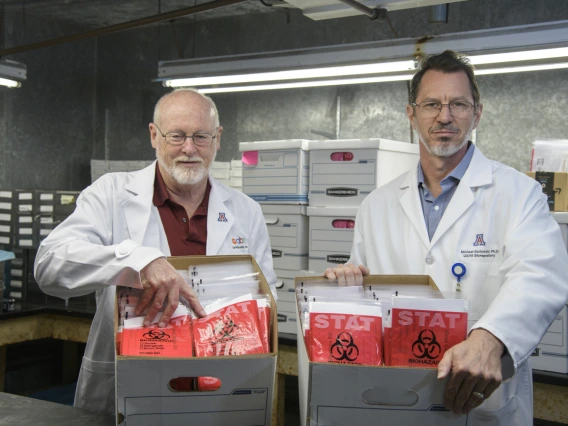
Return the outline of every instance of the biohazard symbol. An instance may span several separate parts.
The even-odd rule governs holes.
[[[435,359],[440,355],[441,351],[441,347],[437,341],[434,333],[430,330],[422,330],[419,334],[417,341],[414,342],[412,348],[413,355],[418,358],[424,358]]]
[[[170,337],[168,334],[161,330],[157,329],[152,329],[143,335],[144,338],[156,340],[160,340],[169,339]]]
[[[215,325],[215,336],[217,339],[221,339],[232,336],[236,328],[239,328],[233,321],[230,317],[226,316],[219,320]]]
[[[359,354],[359,350],[357,346],[353,343],[353,338],[349,333],[345,332],[341,332],[337,337],[335,342],[331,347],[331,353],[332,357],[339,361],[344,360],[351,361],[351,362],[356,360]]]

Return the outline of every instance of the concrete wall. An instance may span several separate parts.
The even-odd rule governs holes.
[[[167,90],[151,80],[157,75],[157,61],[179,58],[179,51],[184,58],[260,52],[387,39],[394,37],[387,24],[357,17],[315,22],[306,18],[297,11],[279,12],[206,20],[180,19],[176,25],[177,44],[168,23],[21,55],[28,66],[28,81],[21,90],[1,94],[0,147],[0,186],[73,189],[81,189],[89,183],[89,158],[106,158],[117,160],[154,158],[147,131],[155,101]],[[313,131],[334,133],[337,98],[341,103],[341,138],[378,137],[410,141],[410,130],[405,114],[407,83],[396,83],[215,95],[224,128],[222,147],[217,159],[223,161],[239,157],[238,142],[245,141],[295,138],[320,139]],[[532,141],[538,137],[568,137],[568,120],[563,119],[568,108],[568,69],[535,73],[483,76],[479,80],[485,112],[477,134],[477,145],[490,157],[523,171],[527,169]],[[429,8],[392,12],[391,22],[401,38],[568,19],[568,1],[470,0],[450,5],[450,24],[428,24]],[[36,25],[52,37],[70,29],[37,19]],[[12,41],[16,40],[18,31],[14,29]]]

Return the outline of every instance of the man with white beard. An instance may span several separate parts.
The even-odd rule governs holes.
[[[75,406],[115,415],[114,374],[114,319],[115,285],[144,289],[135,311],[136,316],[147,310],[143,325],[148,326],[158,311],[164,309],[158,326],[165,327],[178,305],[180,295],[187,299],[197,316],[204,316],[204,312],[191,288],[165,259],[170,256],[251,254],[260,266],[275,296],[276,278],[273,269],[270,243],[266,226],[260,206],[247,196],[216,181],[208,175],[220,146],[222,131],[216,106],[210,98],[190,89],[178,89],[163,96],[155,106],[153,123],[149,124],[151,142],[156,151],[157,161],[145,169],[130,173],[110,173],[97,180],[80,194],[75,212],[43,241],[36,257],[35,276],[44,293],[64,298],[80,296],[97,291],[97,310],[92,324],[75,395]]]
[[[420,138],[420,161],[415,170],[404,174],[374,191],[363,201],[356,218],[353,246],[348,264],[325,270],[325,276],[348,285],[361,284],[363,276],[369,274],[415,274],[431,276],[441,291],[448,295],[458,291],[469,304],[469,332],[466,340],[446,351],[443,358],[434,360],[438,365],[438,379],[447,380],[444,398],[445,406],[456,414],[469,414],[468,425],[526,426],[533,423],[531,353],[568,299],[568,258],[558,225],[550,215],[547,199],[537,182],[509,167],[488,159],[468,140],[482,117],[483,107],[473,68],[465,57],[451,50],[425,59],[413,78],[406,112],[411,125]]]

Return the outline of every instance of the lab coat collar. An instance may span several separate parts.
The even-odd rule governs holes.
[[[492,169],[490,161],[476,148],[470,164],[447,207],[432,239],[431,246],[435,244],[467,210],[475,202],[475,191],[477,187],[492,184]]]
[[[226,238],[235,221],[234,214],[225,203],[231,197],[231,193],[230,189],[219,183],[209,175],[209,181],[211,185],[211,189],[208,208],[207,227],[207,234],[206,255],[216,255],[218,254],[223,242]]]
[[[156,167],[156,160],[151,165],[136,173],[132,179],[125,185],[125,189],[133,195],[123,203],[123,208],[127,225],[131,239],[142,246],[148,226],[151,213],[152,201]],[[159,248],[159,241],[156,241],[154,246]]]
[[[432,247],[444,234],[465,212],[473,203],[475,198],[473,189],[482,186],[492,184],[492,168],[491,163],[476,147],[472,159],[468,168],[460,182],[441,220],[431,242],[429,239],[426,227],[418,190],[417,179],[417,168],[407,174],[400,186],[400,201],[401,205],[424,245],[428,248]]]

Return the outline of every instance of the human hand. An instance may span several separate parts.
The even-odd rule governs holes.
[[[475,329],[470,334],[467,340],[449,349],[445,354],[438,366],[438,379],[443,379],[452,374],[447,384],[444,396],[444,405],[455,414],[466,414],[483,403],[500,385],[502,381],[501,360],[505,347],[503,343],[492,334],[484,329]]]
[[[353,286],[362,285],[363,281],[363,276],[369,275],[370,270],[363,265],[356,266],[349,263],[344,265],[342,263],[335,268],[328,268],[324,271],[324,275],[329,279],[333,280],[337,280],[340,286]]]
[[[180,293],[187,300],[195,313],[200,317],[205,316],[206,314],[197,297],[183,278],[165,258],[158,258],[147,265],[140,273],[141,277],[141,281],[144,291],[135,308],[135,314],[140,315],[148,305],[150,307],[144,319],[144,326],[149,326],[156,315],[163,306],[167,296],[168,304],[161,316],[159,323],[159,327],[165,327],[178,306]]]

